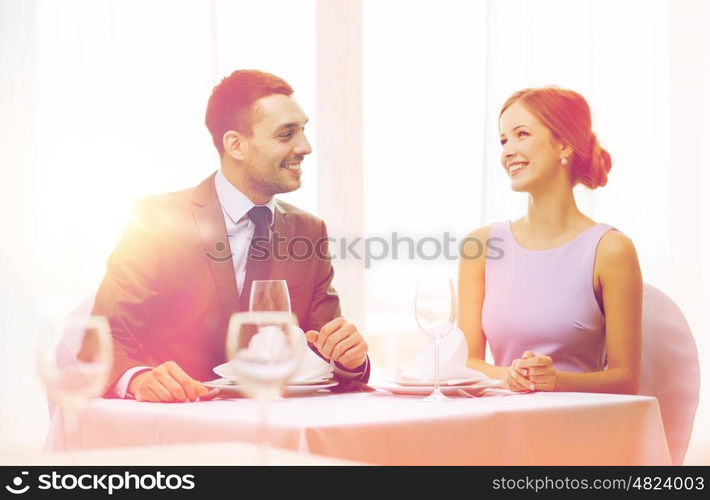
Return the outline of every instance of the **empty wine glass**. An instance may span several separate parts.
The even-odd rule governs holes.
[[[253,312],[260,311],[272,311],[291,312],[290,298],[286,280],[254,280],[252,284],[250,296],[249,310]]]
[[[89,399],[101,396],[106,389],[112,365],[112,340],[109,324],[104,316],[82,316],[76,315],[65,318],[46,319],[41,327],[37,352],[37,363],[41,378],[46,389],[50,404],[59,406],[62,412],[67,448],[71,449],[76,436],[78,412],[85,406]]]
[[[433,392],[422,401],[431,402],[438,402],[451,399],[444,395],[440,388],[439,371],[439,346],[442,338],[448,334],[454,327],[456,311],[456,296],[453,281],[449,279],[429,279],[420,281],[417,288],[415,304],[415,315],[419,328],[434,341],[434,351],[435,383]]]
[[[260,445],[262,463],[266,463],[267,423],[270,403],[280,397],[288,380],[295,372],[300,360],[305,342],[296,326],[295,316],[291,312],[277,311],[251,312],[236,313],[231,316],[228,329],[226,350],[227,358],[236,376],[236,381],[247,395],[259,403],[261,412],[261,430]]]

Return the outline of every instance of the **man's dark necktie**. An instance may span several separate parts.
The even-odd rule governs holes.
[[[271,211],[265,206],[254,206],[249,211],[247,215],[252,221],[255,227],[253,236],[250,244],[246,267],[245,279],[240,296],[240,309],[248,312],[252,281],[267,279],[269,275],[269,263],[271,248],[269,243],[270,237],[270,232],[269,225],[271,218]]]

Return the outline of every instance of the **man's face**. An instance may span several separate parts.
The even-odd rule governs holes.
[[[276,194],[294,191],[301,186],[301,163],[305,155],[311,154],[311,148],[304,132],[305,125],[308,119],[296,102],[288,95],[274,94],[257,100],[252,111],[252,134],[244,139],[244,179],[249,190],[261,196],[270,197]]]

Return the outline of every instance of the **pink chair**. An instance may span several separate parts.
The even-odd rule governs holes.
[[[649,284],[644,284],[643,300],[642,341],[642,368],[640,389],[639,394],[657,397],[659,402],[667,441],[674,465],[682,465],[687,449],[699,398],[700,374],[697,348],[686,319],[676,304],[665,294]]]

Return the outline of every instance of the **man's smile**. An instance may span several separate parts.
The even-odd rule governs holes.
[[[281,168],[283,168],[295,174],[300,176],[301,172],[301,160],[296,161],[284,162],[281,164]]]

